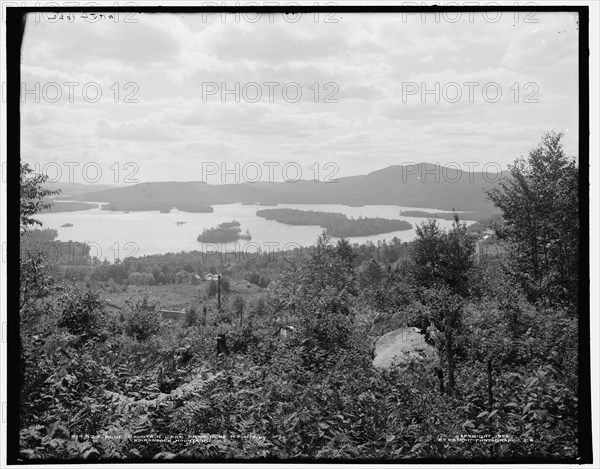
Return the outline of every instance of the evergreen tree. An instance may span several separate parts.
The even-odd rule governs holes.
[[[567,157],[561,144],[562,133],[549,132],[545,134],[536,148],[530,151],[527,158],[519,158],[509,167],[510,176],[501,181],[498,188],[488,191],[488,198],[502,210],[507,238],[512,242],[511,259],[512,272],[519,280],[531,300],[543,297],[554,300],[576,303],[578,294],[579,228],[578,168],[574,158]]]

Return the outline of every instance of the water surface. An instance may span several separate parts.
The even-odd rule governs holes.
[[[214,213],[189,213],[173,210],[169,214],[157,211],[137,212],[106,211],[99,208],[74,212],[47,213],[36,216],[48,228],[57,229],[59,241],[71,240],[90,243],[93,248],[90,254],[95,255],[94,249],[99,252],[97,257],[111,261],[131,256],[197,250],[206,252],[232,250],[255,252],[258,247],[268,251],[290,248],[297,246],[312,246],[322,231],[321,226],[290,226],[256,216],[256,211],[267,207],[237,204],[213,205]],[[350,242],[362,244],[367,241],[392,240],[395,236],[404,242],[415,239],[415,227],[426,219],[400,216],[399,212],[405,210],[422,210],[430,212],[442,212],[440,210],[390,205],[373,205],[358,207],[334,204],[279,204],[277,208],[292,208],[340,213],[353,217],[377,217],[406,220],[413,225],[413,229],[370,236],[349,238]],[[197,237],[203,230],[234,219],[240,222],[242,231],[250,230],[252,241],[241,240],[217,246],[198,242]],[[450,228],[452,221],[438,220],[441,227]],[[66,223],[72,223],[73,227],[60,227]],[[178,220],[186,224],[177,225]]]

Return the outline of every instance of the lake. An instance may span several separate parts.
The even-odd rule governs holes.
[[[43,227],[57,230],[59,240],[86,242],[92,246],[90,255],[113,262],[115,258],[196,250],[206,252],[229,252],[236,251],[254,253],[260,247],[265,252],[312,246],[322,231],[321,226],[290,226],[256,216],[256,211],[270,207],[237,204],[213,205],[214,213],[190,213],[173,210],[169,213],[161,213],[157,211],[137,212],[124,212],[95,209],[82,211],[39,214],[35,217],[43,223]],[[416,236],[415,227],[427,219],[399,216],[400,210],[421,210],[431,212],[442,212],[434,209],[388,205],[373,205],[360,207],[332,204],[280,204],[276,208],[292,208],[340,213],[353,217],[377,217],[406,220],[413,225],[413,229],[365,237],[349,237],[350,242],[362,244],[368,241],[390,240],[396,237],[403,241],[412,241]],[[234,243],[216,245],[198,242],[197,237],[203,230],[234,219],[240,222],[243,234],[247,228],[252,236],[252,241],[240,240]],[[437,220],[442,228],[450,228],[453,222],[445,220]],[[60,227],[69,222],[73,227]],[[178,226],[177,221],[188,222]]]

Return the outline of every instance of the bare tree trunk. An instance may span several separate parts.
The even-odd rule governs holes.
[[[489,410],[491,413],[493,402],[493,390],[492,385],[493,387],[492,374],[492,360],[488,359],[487,363],[487,367],[488,389],[488,404]]]
[[[218,275],[217,280],[218,285],[217,300],[218,301],[217,304],[218,309],[220,312],[221,306],[221,275]]]
[[[443,371],[441,368],[437,368],[436,366],[435,371],[436,373],[438,378],[440,391],[441,395],[444,395],[445,391],[444,386],[444,382]]]
[[[446,351],[448,370],[448,394],[453,395],[455,386],[454,366],[453,351],[452,342],[453,336],[453,332],[451,327],[450,314],[447,314],[446,323]]]

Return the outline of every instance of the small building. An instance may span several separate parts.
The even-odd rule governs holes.
[[[218,280],[218,274],[214,274],[210,273],[205,276],[205,281],[214,281]]]
[[[195,285],[197,285],[201,283],[202,279],[198,274],[192,274],[190,277],[190,284]]]
[[[481,238],[476,241],[475,248],[475,259],[478,264],[484,257],[498,257],[504,251],[498,244],[498,240],[496,235],[494,231],[490,229],[487,229],[481,233]]]

